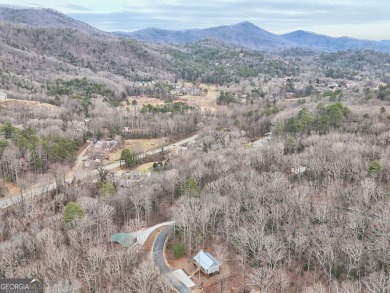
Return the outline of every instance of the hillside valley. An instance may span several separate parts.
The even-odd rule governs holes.
[[[178,31],[150,29],[130,33],[101,31],[53,10],[0,7],[0,222],[0,279],[32,278],[42,280],[45,292],[177,292],[292,292],[386,293],[390,287],[390,204],[390,155],[390,65],[389,42],[362,41],[350,38],[334,38],[301,31],[278,36],[247,22],[205,29]],[[211,266],[202,265],[201,257],[211,258]]]

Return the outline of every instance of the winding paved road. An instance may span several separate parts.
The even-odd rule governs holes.
[[[163,229],[156,238],[153,247],[152,253],[154,262],[160,270],[164,277],[166,277],[179,293],[193,293],[185,284],[178,280],[169,267],[166,262],[164,256],[164,251],[165,243],[169,235],[172,231],[174,225],[170,225]]]

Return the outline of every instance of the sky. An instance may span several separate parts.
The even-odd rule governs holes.
[[[385,0],[247,0],[131,0],[20,0],[4,1],[0,0],[0,4],[52,8],[74,18],[85,22],[104,31],[133,31],[151,27],[164,29],[177,30],[195,28],[203,28],[222,25],[227,25],[245,21],[249,21],[262,28],[274,33],[284,33],[300,29],[333,36],[348,36],[363,39],[380,40],[385,39],[390,41],[390,1]]]

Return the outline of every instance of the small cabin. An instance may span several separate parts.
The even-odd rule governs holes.
[[[201,249],[198,254],[193,258],[194,262],[194,266],[195,264],[204,274],[208,276],[208,277],[212,275],[219,274],[220,271],[221,263],[209,253],[205,252]]]
[[[4,101],[7,100],[7,94],[1,91],[0,92],[0,101]]]

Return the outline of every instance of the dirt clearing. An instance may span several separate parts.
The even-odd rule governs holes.
[[[173,271],[180,269],[182,269],[192,276],[192,280],[196,285],[192,288],[193,292],[212,293],[218,292],[231,293],[239,293],[243,292],[243,287],[244,281],[242,271],[243,269],[239,262],[235,253],[233,253],[226,258],[222,263],[221,270],[221,274],[208,277],[196,270],[197,268],[193,263],[193,255],[190,257],[183,257],[179,259],[174,259],[171,243],[167,246],[166,253],[166,257],[168,264]],[[211,251],[212,254],[216,255]]]
[[[0,187],[1,185],[0,192],[0,199],[4,199],[8,197],[13,196],[19,193],[20,190],[19,189],[16,185],[16,184],[0,179]]]

